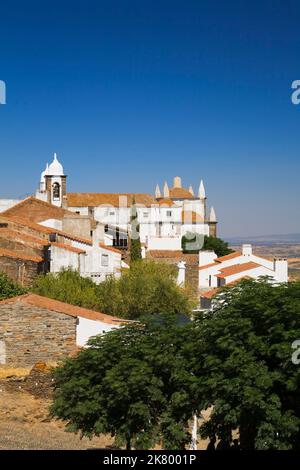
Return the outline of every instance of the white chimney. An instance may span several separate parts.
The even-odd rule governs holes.
[[[174,178],[173,184],[174,188],[180,188],[182,187],[181,178],[182,177],[177,176],[175,177]]]
[[[246,257],[250,257],[252,254],[252,245],[250,244],[243,244],[242,247],[242,255]]]
[[[213,263],[217,257],[217,254],[213,251],[200,251],[199,254],[199,265],[200,267],[203,266]]]
[[[184,286],[185,282],[185,278],[186,264],[184,261],[180,261],[177,265],[178,271],[177,280],[177,284],[180,286]]]
[[[275,261],[274,262],[275,280],[278,282],[282,282],[283,283],[288,282],[288,262],[286,258],[277,258],[273,260]]]

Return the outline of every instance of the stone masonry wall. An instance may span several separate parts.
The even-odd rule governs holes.
[[[20,301],[15,301],[17,302],[0,305],[0,342],[1,350],[0,361],[3,365],[15,367],[22,367],[31,366],[40,361],[49,362],[58,360],[74,351],[76,347],[76,318],[71,316],[28,305]]]
[[[43,263],[39,263],[32,261],[25,260],[21,260],[4,256],[0,256],[0,271],[5,273],[12,279],[22,285],[26,287],[30,286],[39,273],[43,271]]]

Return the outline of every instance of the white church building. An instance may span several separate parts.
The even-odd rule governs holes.
[[[162,191],[157,184],[154,195],[137,193],[67,193],[67,178],[62,165],[55,154],[51,164],[47,165],[41,175],[39,188],[36,193],[36,198],[84,216],[89,216],[105,226],[105,244],[126,249],[128,238],[136,236],[136,231],[132,232],[133,205],[137,218],[138,232],[143,248],[143,254],[148,250],[181,250],[181,242],[182,236],[189,232],[205,235],[216,236],[217,219],[215,211],[212,206],[208,214],[207,199],[204,185],[202,179],[196,195],[191,185],[188,189],[183,187],[180,176],[175,177],[171,188],[165,181]]]

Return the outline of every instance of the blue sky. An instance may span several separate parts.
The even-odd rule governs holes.
[[[205,182],[209,203],[214,205],[220,222],[219,231],[221,236],[275,234],[300,232],[299,204],[300,198],[300,107],[291,103],[291,82],[300,78],[300,1],[243,1],[159,0],[55,1],[12,1],[1,4],[0,53],[0,79],[7,83],[7,105],[0,105],[0,141],[1,179],[0,198],[21,196],[33,192],[37,185],[40,172],[56,150],[69,177],[68,191],[123,192],[153,192],[156,183],[171,182],[174,175],[181,175],[184,184],[198,187],[201,177]]]

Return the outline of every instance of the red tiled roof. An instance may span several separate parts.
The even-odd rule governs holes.
[[[49,219],[57,219],[62,220],[64,216],[68,214],[73,215],[74,213],[65,209],[56,206],[31,196],[21,201],[13,206],[2,213],[2,215],[6,216],[10,216],[25,217],[36,223]]]
[[[168,206],[168,207],[176,205],[170,198],[158,198],[157,200],[157,204],[161,206],[166,205],[164,206]]]
[[[172,199],[196,199],[187,189],[183,188],[174,188],[174,187],[169,190],[169,197]]]
[[[69,207],[95,207],[103,205],[104,206],[109,206],[120,207],[120,197],[127,197],[127,207],[130,207],[134,197],[136,205],[140,204],[146,206],[150,206],[156,203],[155,199],[149,194],[145,194],[121,193],[67,193],[67,203]],[[124,204],[122,200],[121,208]]]
[[[43,261],[43,258],[37,256],[29,255],[24,254],[19,252],[9,250],[2,248],[0,248],[0,256],[5,257],[27,261],[32,261],[38,263]]]
[[[226,277],[246,271],[260,267],[262,266],[258,264],[253,262],[248,262],[248,263],[233,265],[220,270],[220,274],[216,274],[216,277],[221,278],[226,278]]]
[[[23,241],[30,242],[44,246],[49,246],[50,242],[44,239],[33,236],[26,233],[13,230],[5,228],[0,228],[0,236],[4,236],[10,238],[18,239]]]
[[[102,244],[100,241],[99,246],[104,249],[115,253],[120,254],[122,255],[122,251],[118,249],[111,246],[108,246],[103,243]]]
[[[242,255],[241,254],[240,252],[234,252],[227,255],[220,257],[216,258],[216,260],[215,261],[219,263],[225,262],[225,261],[233,259],[238,257]]]
[[[85,253],[85,251],[81,249],[74,247],[70,245],[64,244],[65,243],[52,242],[51,245],[65,250],[79,254],[81,254]]]
[[[199,268],[197,269],[201,270],[206,269],[210,267],[214,267],[212,266],[218,267],[218,264],[214,262],[208,264],[207,265],[199,266]]]
[[[2,213],[1,212],[0,217],[2,218],[33,229],[34,230],[41,233],[50,234],[56,234],[65,237],[65,238],[85,244],[92,245],[92,241],[84,238],[79,237],[69,233],[53,228],[52,228],[33,222],[30,220],[24,218],[13,216],[8,216],[2,217]]]
[[[74,317],[80,317],[92,320],[99,321],[110,324],[116,324],[116,325],[128,322],[129,321],[115,317],[102,313],[69,304],[59,301],[55,300],[45,297],[30,293],[24,295],[11,298],[0,301],[0,307],[4,304],[8,304],[17,302],[21,302],[35,307],[42,308],[56,312],[65,314]]]

